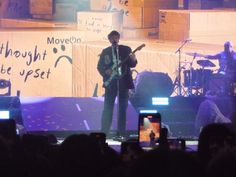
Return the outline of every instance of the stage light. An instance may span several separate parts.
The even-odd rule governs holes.
[[[146,109],[148,110],[140,110],[139,113],[141,114],[154,113],[158,113],[158,111],[156,110],[150,110]]]
[[[0,110],[0,120],[3,119],[9,119],[10,117],[10,111],[6,110]]]
[[[169,98],[167,97],[152,97],[152,105],[164,106],[162,105],[166,106],[164,105],[169,105]]]

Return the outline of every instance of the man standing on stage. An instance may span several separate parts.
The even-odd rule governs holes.
[[[131,72],[130,68],[137,66],[137,60],[130,47],[118,44],[119,42],[120,36],[119,32],[115,31],[111,31],[108,36],[109,41],[112,45],[102,50],[98,63],[97,68],[101,76],[103,77],[105,91],[104,110],[103,108],[101,127],[102,131],[108,135],[111,126],[113,113],[114,104],[116,96],[118,97],[118,123],[117,127],[119,136],[125,136],[126,122],[126,112],[128,104],[129,90],[134,88]]]

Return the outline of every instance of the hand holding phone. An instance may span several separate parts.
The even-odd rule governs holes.
[[[139,128],[138,126],[139,134],[139,142],[142,147],[153,147],[155,146],[157,141],[160,137],[161,123],[161,116],[159,113],[155,112],[151,113],[140,113],[139,116]]]

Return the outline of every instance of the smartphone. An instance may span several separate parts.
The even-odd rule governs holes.
[[[139,143],[141,147],[151,147],[151,148],[156,146],[157,142],[160,137],[161,129],[161,114],[156,111],[150,112],[152,111],[140,111],[139,114],[138,132],[139,138]]]
[[[186,144],[184,139],[175,138],[177,139],[172,138],[174,139],[168,139],[169,147],[171,150],[181,150],[185,151],[186,147]]]

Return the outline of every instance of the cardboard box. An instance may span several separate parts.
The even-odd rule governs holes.
[[[23,18],[28,18],[30,17],[29,10],[29,4],[28,0],[10,0],[8,6],[8,10],[7,8],[6,15],[5,14],[4,18],[14,18],[18,19]]]
[[[95,11],[108,11],[109,7],[110,5],[111,7],[111,3],[107,0],[90,0],[90,10]]]
[[[48,14],[53,14],[53,0],[30,0],[29,2],[30,10],[30,14],[36,14],[41,15],[39,14],[43,15]]]
[[[157,9],[164,8],[171,8],[178,7],[178,0],[90,0],[90,9],[93,10],[107,10],[120,9],[130,7],[135,7],[152,8],[159,8]]]
[[[143,8],[139,7],[134,7],[132,8],[126,8],[124,11],[124,15],[123,13],[124,18],[122,19],[124,19],[123,24],[124,28],[142,28],[143,26],[143,17],[144,19],[143,12]]]
[[[55,13],[53,15],[53,19],[59,21],[67,21],[76,22],[77,20],[77,11],[76,4],[74,3],[56,3],[55,6]]]
[[[124,28],[123,30],[122,37],[126,39],[157,39],[158,37],[158,28],[148,28],[132,29]]]
[[[216,10],[160,10],[160,14],[159,27],[160,29],[159,38],[163,40],[173,40],[182,41],[189,38],[194,40],[191,42],[200,42],[218,44],[223,44],[227,40],[231,40],[232,36],[236,36],[236,25],[235,21],[236,17],[236,12],[231,10],[232,11]]]
[[[223,6],[229,8],[234,8],[232,7],[236,8],[236,1],[234,0],[227,0],[226,2],[226,0],[223,2]]]
[[[178,0],[127,0],[105,0],[91,0],[90,3],[90,9],[94,11],[105,11],[120,10],[128,8],[138,7],[147,8],[166,9],[174,9],[178,8]]]
[[[2,17],[6,16],[7,11],[9,4],[9,0],[0,0],[0,18],[4,18]]]
[[[88,11],[90,12],[78,12],[77,15],[77,29],[87,31],[87,33],[94,37],[95,40],[103,39],[107,39],[107,35],[110,31],[115,30],[122,32],[123,26],[123,22],[122,13],[120,12],[94,12]]]
[[[131,8],[126,8],[124,12],[124,22],[123,26],[126,28],[150,28],[157,27],[158,25],[158,10],[155,8],[147,8],[137,7],[133,7]]]
[[[158,25],[159,13],[158,9],[154,8],[143,8],[143,23],[142,27],[144,28],[148,28],[157,27]]]
[[[182,31],[182,30],[166,31],[161,31],[163,30],[159,31],[159,39],[163,40],[172,41],[182,41],[189,38],[188,36],[189,36],[188,32]]]
[[[137,7],[157,7],[158,5],[161,1],[162,0],[127,0],[129,1],[125,0],[116,0],[116,4],[119,3],[120,5],[127,6],[132,7],[130,6]]]
[[[184,0],[184,9],[210,9],[223,7],[223,5],[226,1],[228,2],[231,0],[224,0],[224,2],[219,0]]]
[[[159,16],[158,14],[159,9],[167,9],[172,8],[176,9],[178,6],[178,0],[125,0],[98,0],[91,0],[91,10],[102,11],[122,11],[123,13],[124,25],[125,28],[147,28],[158,27],[158,20]]]

